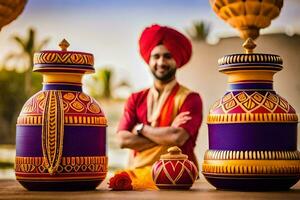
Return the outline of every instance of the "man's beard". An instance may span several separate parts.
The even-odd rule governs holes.
[[[169,68],[169,71],[165,74],[162,76],[160,76],[156,75],[155,71],[152,71],[153,76],[158,80],[162,81],[163,82],[168,82],[172,80],[175,76],[176,72],[177,69],[175,68]]]

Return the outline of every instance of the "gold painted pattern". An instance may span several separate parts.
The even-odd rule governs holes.
[[[255,92],[251,94],[247,94],[247,93],[243,91],[235,94],[231,91],[222,98],[214,103],[211,109],[207,119],[208,123],[220,123],[243,122],[241,123],[250,122],[294,122],[298,121],[298,117],[293,108],[289,105],[287,101],[281,97],[270,92],[266,92],[264,95],[258,92]],[[244,113],[229,113],[234,109],[238,108],[242,109]],[[268,112],[264,113],[252,113],[256,110],[263,108]],[[280,109],[282,113],[278,113],[276,109]]]
[[[244,123],[263,122],[261,123],[268,122],[280,123],[282,122],[286,123],[287,122],[298,122],[298,118],[297,114],[277,113],[235,113],[233,114],[209,114],[207,118],[207,122],[208,124],[212,124],[217,123],[215,124],[222,123]]]
[[[70,105],[72,109],[77,111],[78,112],[82,112],[85,108],[83,104],[81,102],[77,101],[73,101]]]
[[[85,54],[77,52],[65,52],[61,53],[53,52],[40,52],[34,54],[34,65],[39,64],[65,64],[84,65],[89,65],[93,66],[94,62],[94,59],[92,54]]]
[[[300,152],[298,151],[240,151],[220,150],[208,150],[205,152],[204,159],[207,160],[299,160],[300,163]]]
[[[72,93],[69,92],[63,95],[64,100],[65,99],[71,101],[75,98],[75,95]]]
[[[81,92],[73,92],[62,91],[63,108],[64,108],[65,113],[72,114],[76,114],[80,113],[84,114],[88,114],[89,112],[93,114],[103,114],[101,109],[97,102],[92,98],[88,97],[88,96]],[[47,91],[41,91],[28,100],[23,107],[21,113],[21,115],[23,115],[42,114],[45,108],[45,102],[46,96],[51,90]]]
[[[57,170],[61,160],[63,148],[64,128],[64,115],[62,99],[62,95],[60,91],[50,91],[47,94],[45,107],[45,111],[43,114],[42,122],[43,120],[42,129],[42,148],[45,166],[50,174],[54,174]]]
[[[189,175],[193,183],[198,176],[197,171],[198,173],[198,171],[195,165],[191,162],[189,160],[179,161],[174,162],[174,159],[173,161],[167,160],[161,160],[162,163],[155,169],[153,180],[156,182],[159,175],[163,172],[171,183],[174,185],[176,185],[178,180],[181,178],[182,174],[186,171]],[[180,164],[181,168],[180,171],[174,179],[172,177],[169,173],[166,167],[166,165],[171,165],[174,171],[178,164],[179,166]],[[197,174],[193,174],[193,173],[185,164],[191,165],[189,166],[195,170],[193,171]]]
[[[76,175],[72,176],[50,176],[52,177],[47,176],[45,177],[35,176],[25,177],[27,176],[23,176],[22,172],[21,174],[17,172],[16,173],[16,179],[28,182],[37,182],[35,181],[42,182],[46,182],[48,183],[53,181],[54,182],[58,181],[61,182],[66,182],[73,181],[71,182],[78,181],[83,181],[100,180],[104,180],[106,177],[107,172],[96,172],[91,175],[90,174],[92,173],[76,173]],[[90,175],[85,175],[88,174]]]
[[[300,160],[204,160],[204,164],[202,166],[202,173],[212,173],[234,175],[238,176],[242,174],[245,175],[272,175],[276,174],[281,175],[289,175],[287,174],[293,175],[295,174],[300,175]]]
[[[98,117],[90,116],[65,116],[65,124],[74,125],[89,125],[102,126],[106,126],[107,122],[106,118],[103,116]]]
[[[107,121],[98,103],[92,98],[81,92],[74,92],[62,91],[62,97],[64,114],[65,125],[80,125],[105,126],[107,125]],[[17,125],[42,125],[42,116],[44,112],[45,108],[45,102],[47,94],[51,91],[41,91],[28,100],[23,107],[22,111],[17,120]]]
[[[267,54],[257,54],[254,53],[250,54],[240,54],[228,55],[221,57],[223,58],[218,59],[218,64],[219,66],[222,65],[248,63],[264,63],[281,65],[282,63],[282,59],[281,57],[277,55]]]
[[[75,173],[86,172],[107,172],[107,160],[108,160],[106,156],[92,156],[90,157],[62,157],[58,167],[57,168],[57,173],[72,173],[77,172]],[[16,157],[15,167],[15,171],[17,172],[28,173],[47,173],[47,169],[45,165],[44,158],[42,157]]]
[[[79,95],[79,99],[85,101],[91,101],[90,97],[84,94],[85,93],[80,93]]]
[[[81,116],[65,115],[64,118],[64,124],[67,125],[75,125],[86,126],[84,125],[93,126],[107,126],[107,119],[103,116]],[[21,116],[17,119],[17,125],[42,125],[42,115],[30,115],[24,116],[25,115]]]

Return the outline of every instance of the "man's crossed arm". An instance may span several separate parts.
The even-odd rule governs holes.
[[[118,137],[120,144],[120,148],[128,148],[133,149],[138,151],[142,151],[148,149],[157,145],[172,145],[181,146],[187,141],[189,137],[189,133],[184,129],[179,126],[184,124],[191,119],[188,112],[182,112],[177,115],[173,121],[171,126],[167,127],[153,127],[148,125],[144,125],[140,135],[137,134],[136,127],[131,131],[122,130],[118,132]]]

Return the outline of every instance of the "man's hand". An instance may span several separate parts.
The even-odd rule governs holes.
[[[145,125],[142,132],[142,135],[138,135],[136,130],[137,124],[131,132],[127,131],[119,131],[118,134],[121,148],[128,148],[140,151],[146,150],[159,144],[162,145],[171,145],[182,146],[186,141],[189,137],[189,134],[182,128],[179,126],[192,119],[189,115],[191,113],[187,111],[188,112],[182,112],[177,115],[173,121],[170,127],[152,127],[148,125]]]
[[[120,147],[122,148],[126,148],[133,149],[137,151],[142,151],[153,147],[157,145],[157,144],[149,139],[144,137],[145,136],[140,136],[136,135],[133,131],[137,131],[135,129],[131,132],[124,130],[122,130],[117,133]]]
[[[190,136],[189,134],[184,128],[180,127],[183,123],[184,124],[193,118],[189,116],[190,112],[186,111],[187,112],[182,112],[177,115],[170,126],[158,127],[154,127],[147,125],[143,126],[143,131],[140,133],[145,137],[157,144],[162,145],[172,145],[181,146],[187,141]]]
[[[188,121],[192,119],[189,115],[191,113],[188,111],[186,112],[182,112],[177,115],[173,121],[171,125],[171,126],[176,128],[180,127],[180,125],[184,124]]]

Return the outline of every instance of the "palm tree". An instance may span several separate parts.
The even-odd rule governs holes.
[[[112,73],[113,73],[111,69],[107,68],[103,68],[105,69],[99,70],[100,81],[101,79],[102,81],[102,87],[103,87],[102,91],[102,95],[103,97],[108,99],[111,98],[111,81]]]
[[[96,72],[94,74],[90,75],[86,85],[88,90],[88,93],[92,96],[97,99],[105,98],[106,99],[110,99],[111,97],[111,79],[113,72],[111,68],[109,67],[103,67],[103,68],[96,70]]]
[[[197,21],[193,22],[192,26],[187,29],[186,31],[191,38],[192,40],[196,41],[200,41],[204,40],[205,41],[210,32],[210,28],[211,28],[209,23],[199,20],[201,21]]]
[[[85,80],[85,84],[87,91],[88,94],[97,99],[107,99],[105,100],[113,99],[117,96],[114,95],[117,93],[115,93],[118,89],[127,88],[127,89],[131,87],[129,83],[125,80],[120,80],[118,84],[112,84],[112,79],[115,73],[112,68],[111,66],[104,66],[102,67],[97,69],[95,73],[90,75],[87,75]]]
[[[34,53],[41,50],[49,41],[49,38],[43,39],[42,41],[38,42],[36,40],[36,33],[35,29],[31,28],[29,28],[27,37],[21,38],[23,37],[17,36],[13,36],[13,40],[20,46],[21,50],[19,53],[12,53],[7,56],[5,62],[9,62],[9,61],[13,60],[17,63],[20,61],[22,61],[23,68],[25,66],[26,71],[25,69],[24,76],[25,74],[24,83],[24,87],[25,93],[27,97],[31,96],[32,90],[32,75],[33,57]]]

